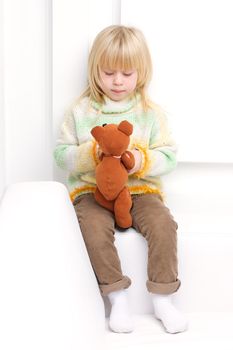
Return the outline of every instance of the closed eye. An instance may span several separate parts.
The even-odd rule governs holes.
[[[130,76],[134,73],[132,72],[128,72],[130,73],[123,72],[123,75],[128,77],[129,76]]]

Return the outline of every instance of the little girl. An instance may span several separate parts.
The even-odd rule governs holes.
[[[187,327],[187,320],[172,304],[171,295],[178,290],[180,284],[177,267],[177,225],[169,211],[164,205],[160,188],[160,176],[169,172],[174,169],[176,165],[175,146],[170,136],[165,117],[161,110],[148,99],[147,89],[152,73],[152,66],[150,54],[143,34],[136,28],[115,25],[106,28],[99,33],[94,42],[89,56],[88,67],[88,87],[82,95],[66,115],[61,128],[61,134],[54,152],[55,159],[59,167],[69,171],[68,186],[72,200],[91,262],[98,282],[101,294],[108,297],[112,306],[109,323],[110,329],[115,332],[131,332],[133,328],[133,322],[129,309],[126,289],[130,286],[131,282],[130,278],[122,274],[121,266],[116,248],[114,244],[114,233],[115,225],[113,213],[102,207],[95,200],[93,194],[96,188],[95,173],[95,168],[99,161],[100,151],[90,132],[94,126],[112,123],[117,124],[126,119],[134,126],[129,149],[135,157],[135,167],[129,172],[128,185],[133,201],[131,212],[133,222],[132,226],[148,241],[148,280],[146,285],[152,299],[155,315],[162,323],[166,331],[170,333],[183,332]]]

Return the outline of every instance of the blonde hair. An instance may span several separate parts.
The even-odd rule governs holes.
[[[150,102],[147,96],[147,88],[152,76],[152,63],[150,53],[144,36],[140,30],[133,27],[128,27],[120,25],[112,25],[102,30],[96,37],[94,41],[89,55],[88,64],[88,85],[81,97],[88,96],[102,104],[104,101],[104,94],[100,86],[100,72],[101,68],[108,68],[112,70],[119,69],[125,71],[133,69],[137,69],[138,77],[135,93],[140,93],[142,100],[142,105],[145,110],[151,106]]]

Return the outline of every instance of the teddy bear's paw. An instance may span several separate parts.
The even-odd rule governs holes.
[[[132,226],[132,218],[130,214],[124,217],[118,218],[120,217],[116,217],[116,222],[119,227],[124,228],[128,228]]]

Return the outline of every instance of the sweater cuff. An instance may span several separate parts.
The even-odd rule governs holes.
[[[79,173],[83,174],[94,170],[96,166],[95,153],[95,146],[93,141],[88,141],[78,146],[78,149],[76,157],[76,161],[75,172],[81,174]]]
[[[92,156],[96,165],[98,165],[100,162],[98,154],[98,148],[99,148],[98,144],[94,139],[92,147]]]
[[[142,156],[142,160],[141,167],[138,171],[132,175],[138,178],[143,178],[149,169],[151,161],[150,163],[148,148],[139,144],[134,144],[134,148],[138,149],[140,152]]]

